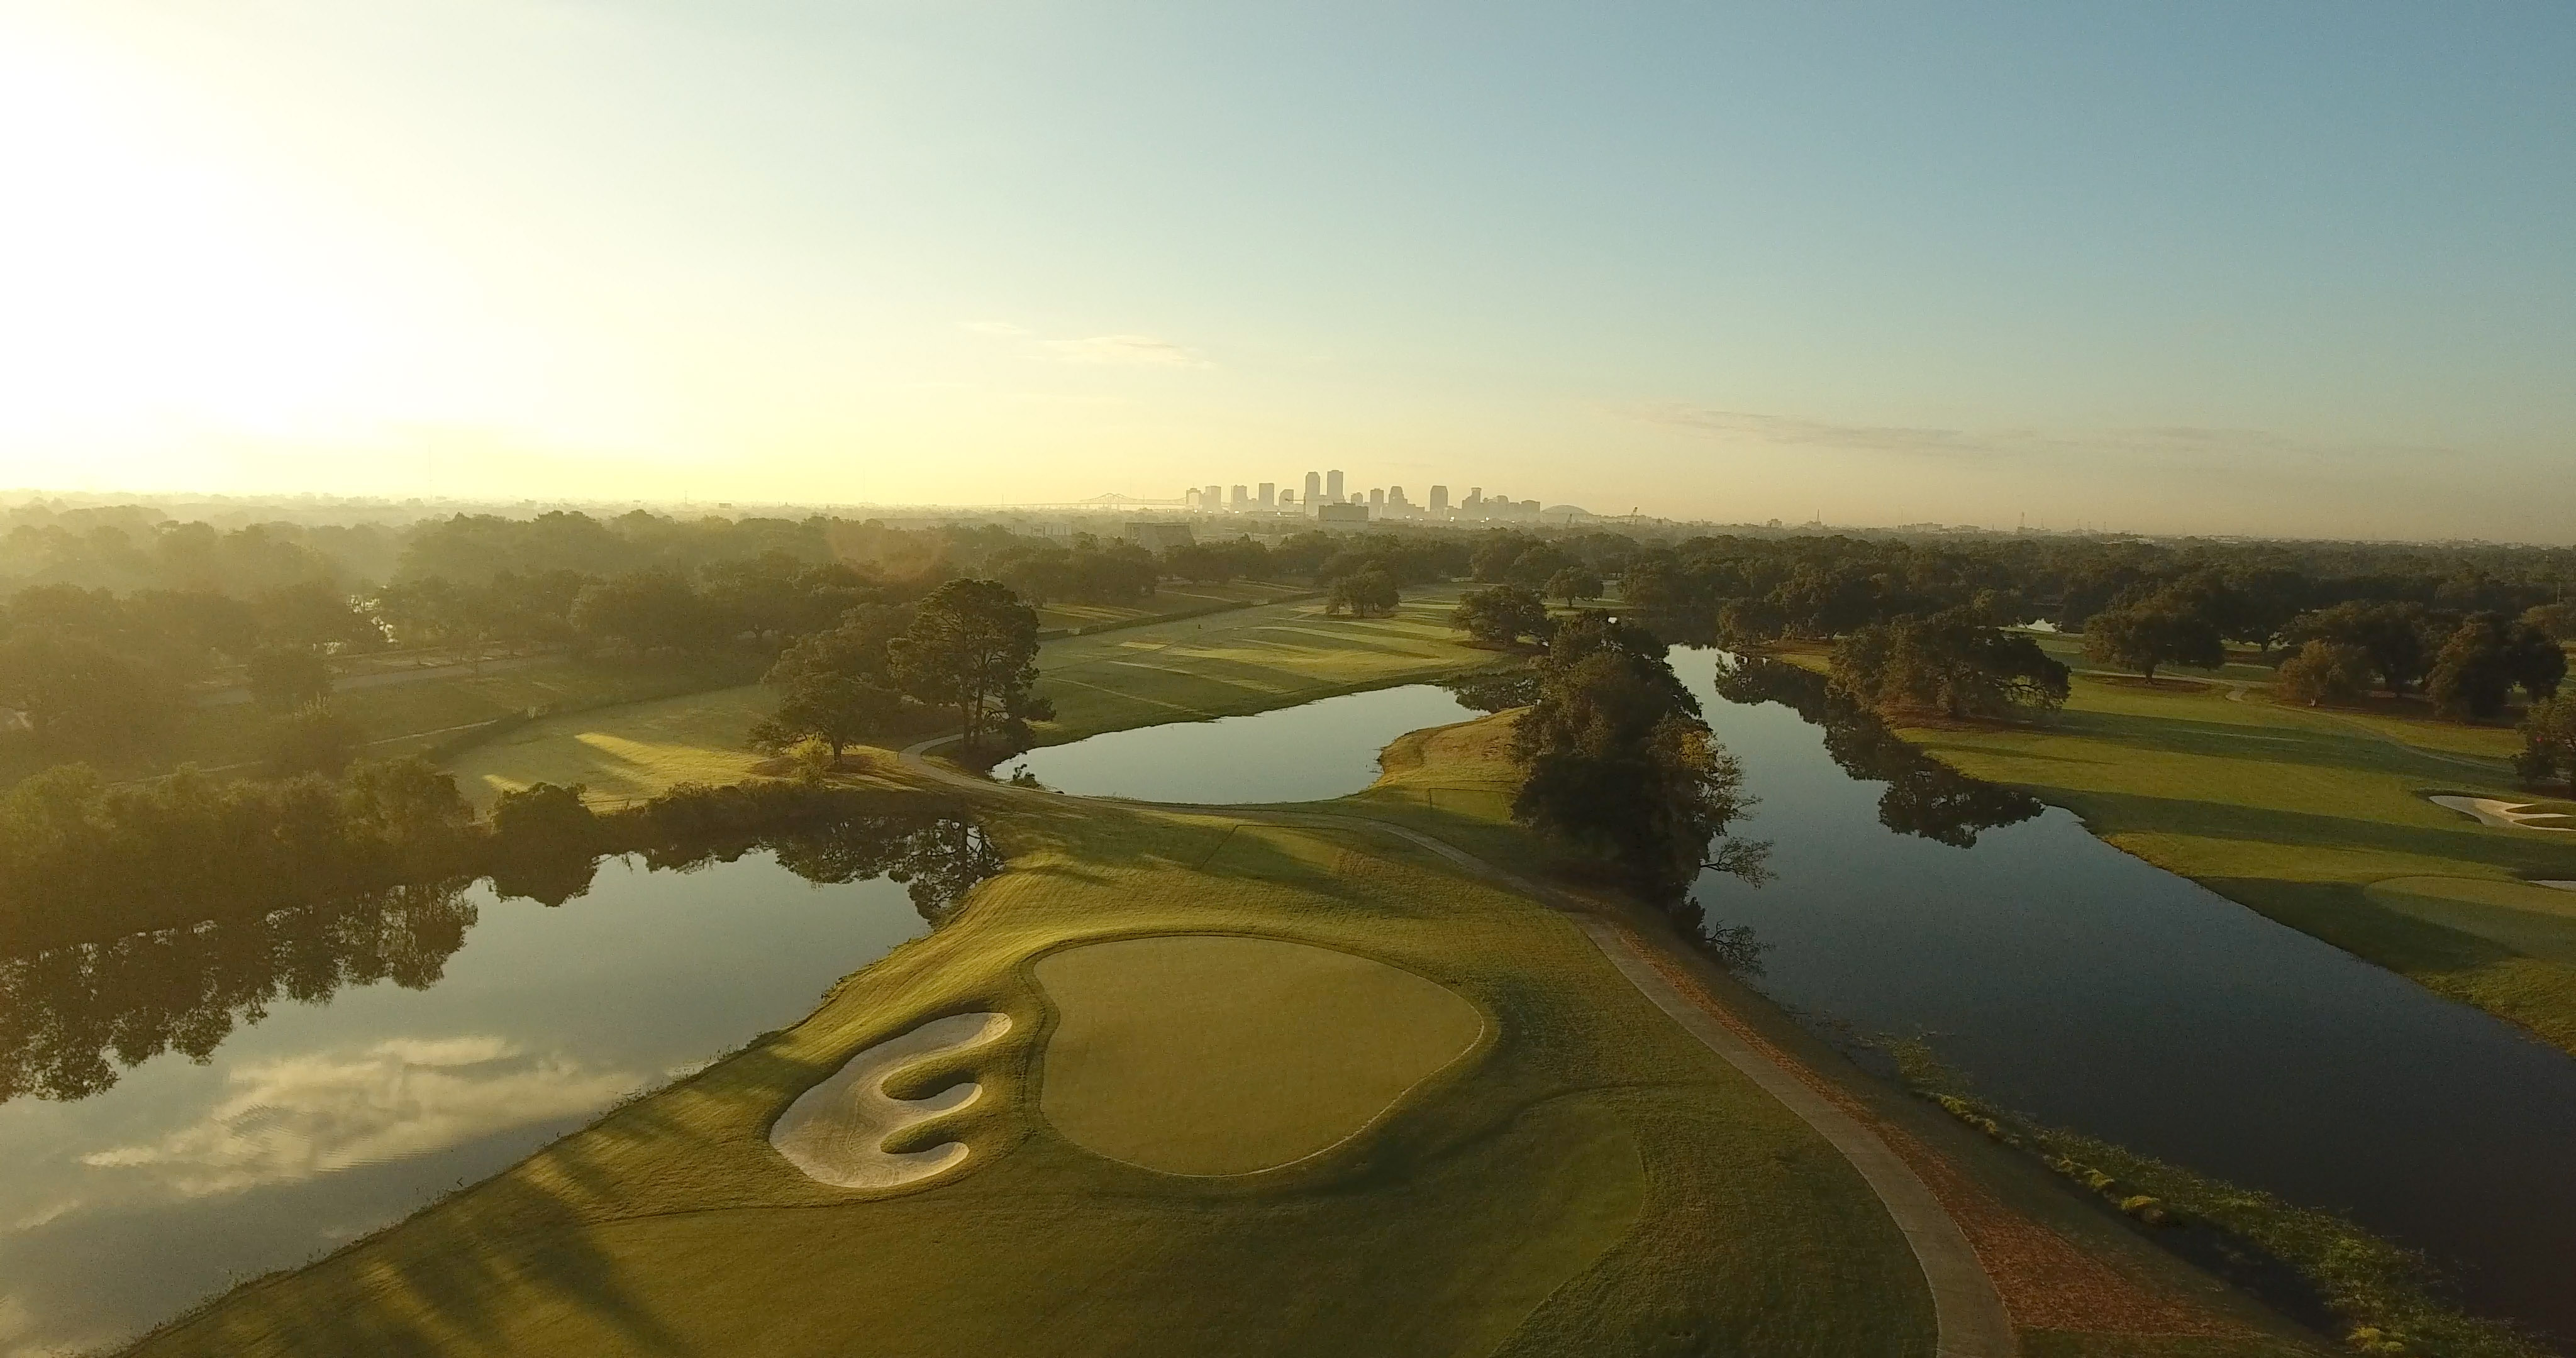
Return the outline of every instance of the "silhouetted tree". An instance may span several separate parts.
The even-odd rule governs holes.
[[[1027,740],[1027,722],[1052,716],[1052,703],[1034,695],[1037,620],[1035,612],[1004,585],[990,580],[949,580],[921,602],[905,632],[887,645],[892,672],[910,695],[955,713],[966,748],[977,751],[990,742],[1019,747]]]

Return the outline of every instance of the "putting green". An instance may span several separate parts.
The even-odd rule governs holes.
[[[1275,1168],[1312,1156],[1360,1132],[1421,1081],[1474,1048],[1486,1025],[1477,1007],[1442,986],[1385,963],[1328,948],[1238,935],[1166,935],[1078,946],[1040,959],[1035,975],[1060,1012],[1044,1058],[1041,1112],[1069,1140],[1100,1155],[1157,1171],[1191,1175],[1235,1175]]]

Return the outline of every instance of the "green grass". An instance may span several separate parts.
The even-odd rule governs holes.
[[[1058,716],[1038,729],[1041,743],[1059,743],[1101,732],[1178,720],[1196,720],[1261,711],[1348,691],[1461,672],[1493,664],[1497,654],[1464,645],[1446,620],[1461,590],[1457,585],[1410,589],[1397,615],[1371,619],[1326,616],[1321,601],[1274,605],[1045,643],[1041,650],[1039,692],[1054,700]]]
[[[1042,1111],[1053,1126],[1078,1144],[1114,1159],[1177,1174],[1240,1174],[1286,1165],[1356,1134],[1427,1078],[1467,1056],[1492,1028],[1477,1009],[1446,989],[1372,958],[1270,938],[1197,933],[1118,940],[1050,953],[1035,974],[1058,1015],[1058,1028],[1046,1047]]]
[[[1905,1244],[1856,1173],[1802,1123],[1663,1018],[1562,918],[1372,835],[1251,825],[1066,800],[996,811],[989,822],[1014,861],[949,925],[839,985],[813,1017],[312,1268],[245,1287],[140,1345],[142,1354],[413,1353],[1361,1354],[1746,1352],[1929,1355],[1930,1304]],[[1229,1179],[1160,1175],[1084,1151],[1038,1113],[1036,1076],[1055,1017],[1031,973],[1046,952],[1086,942],[1168,932],[1234,932],[1288,938],[1380,959],[1439,983],[1493,1017],[1497,1032],[1482,1059],[1427,1084],[1350,1142],[1283,1170]],[[1005,1039],[910,1072],[903,1095],[974,1077],[985,1096],[916,1135],[973,1147],[964,1167],[915,1188],[872,1196],[806,1180],[766,1145],[769,1120],[852,1053],[930,1018],[980,1008],[1013,1016]]]
[[[1152,618],[1212,611],[1252,603],[1267,603],[1288,596],[1315,592],[1305,586],[1236,581],[1219,584],[1166,584],[1141,603],[1129,605],[1106,605],[1059,602],[1038,608],[1041,630],[1111,627]]]
[[[1496,663],[1496,653],[1462,645],[1446,624],[1458,588],[1436,587],[1415,591],[1395,617],[1365,619],[1326,616],[1319,601],[1273,604],[1041,643],[1039,692],[1057,702],[1057,718],[1036,728],[1040,743],[1060,743],[1107,730],[1260,711],[1343,692],[1457,673]],[[483,806],[502,790],[538,781],[587,784],[593,801],[609,806],[646,798],[680,781],[733,782],[759,761],[745,743],[750,726],[771,709],[773,696],[757,685],[740,685],[689,696],[593,710],[537,721],[464,751],[447,761],[470,798]]]
[[[2459,792],[2572,808],[2518,789],[2502,759],[2476,757],[2497,747],[2499,732],[2385,712],[2345,714],[2275,704],[2258,688],[2231,702],[2221,686],[2158,689],[2078,675],[2066,710],[2029,726],[1902,729],[1904,737],[1967,774],[2019,788],[2077,813],[2097,837],[2447,995],[2498,1013],[2576,1054],[2576,962],[2535,946],[2528,902],[2446,914],[2399,908],[2372,884],[2429,877],[2506,887],[2517,879],[2576,878],[2576,837],[2485,827],[2425,800],[2428,793]]]
[[[480,809],[503,792],[541,781],[587,787],[586,799],[602,807],[640,802],[683,781],[723,784],[741,781],[762,758],[746,745],[749,728],[774,707],[774,695],[759,685],[742,686],[537,720],[465,749],[446,761],[461,790]]]

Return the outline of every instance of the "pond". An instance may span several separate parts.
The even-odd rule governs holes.
[[[1337,696],[1256,715],[1130,729],[1031,751],[995,772],[1005,778],[1022,769],[1051,789],[1079,795],[1209,804],[1324,800],[1360,791],[1376,779],[1381,748],[1407,731],[1457,722],[1479,714],[1439,685],[1419,684]]]
[[[357,904],[292,911],[0,961],[0,1248],[0,1352],[74,1350],[128,1338],[240,1278],[301,1263],[507,1166],[627,1096],[689,1072],[765,1031],[803,1018],[831,984],[913,936],[999,859],[969,824],[929,819],[894,827],[898,881],[847,879],[889,862],[883,833],[854,854],[851,833],[686,859],[690,870],[650,870],[640,855],[605,860],[586,891],[557,906],[495,895],[489,884],[412,887]]]
[[[1671,658],[1761,801],[1741,832],[1771,841],[1776,880],[1758,889],[1711,873],[1696,888],[1712,922],[1749,925],[1767,949],[1759,985],[1826,1034],[1919,1037],[1990,1100],[2305,1205],[2344,1211],[2377,1233],[2425,1251],[2458,1280],[2471,1307],[2567,1338],[2576,1328],[2576,1062],[2477,1010],[2459,1005],[2095,840],[2070,813],[1948,771],[1871,723],[1822,721],[1821,681],[1788,667],[1749,667],[1721,685],[1717,651],[1676,648]],[[1032,756],[1027,765],[1053,787],[1164,800],[1285,801],[1349,794],[1370,782],[1375,763],[1357,752],[1413,728],[1472,716],[1434,687],[1345,696],[1250,718],[1108,734]]]

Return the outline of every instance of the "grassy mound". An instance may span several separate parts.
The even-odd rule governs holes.
[[[1345,952],[1273,939],[1222,935],[1170,935],[1098,943],[1052,954],[1037,963],[1036,976],[1060,1014],[1045,1054],[1042,1111],[1053,1126],[1076,1143],[1114,1159],[1171,1174],[1232,1175],[1276,1168],[1324,1151],[1367,1126],[1416,1085],[1470,1051],[1487,1028],[1482,1015],[1453,993],[1406,971]]]

